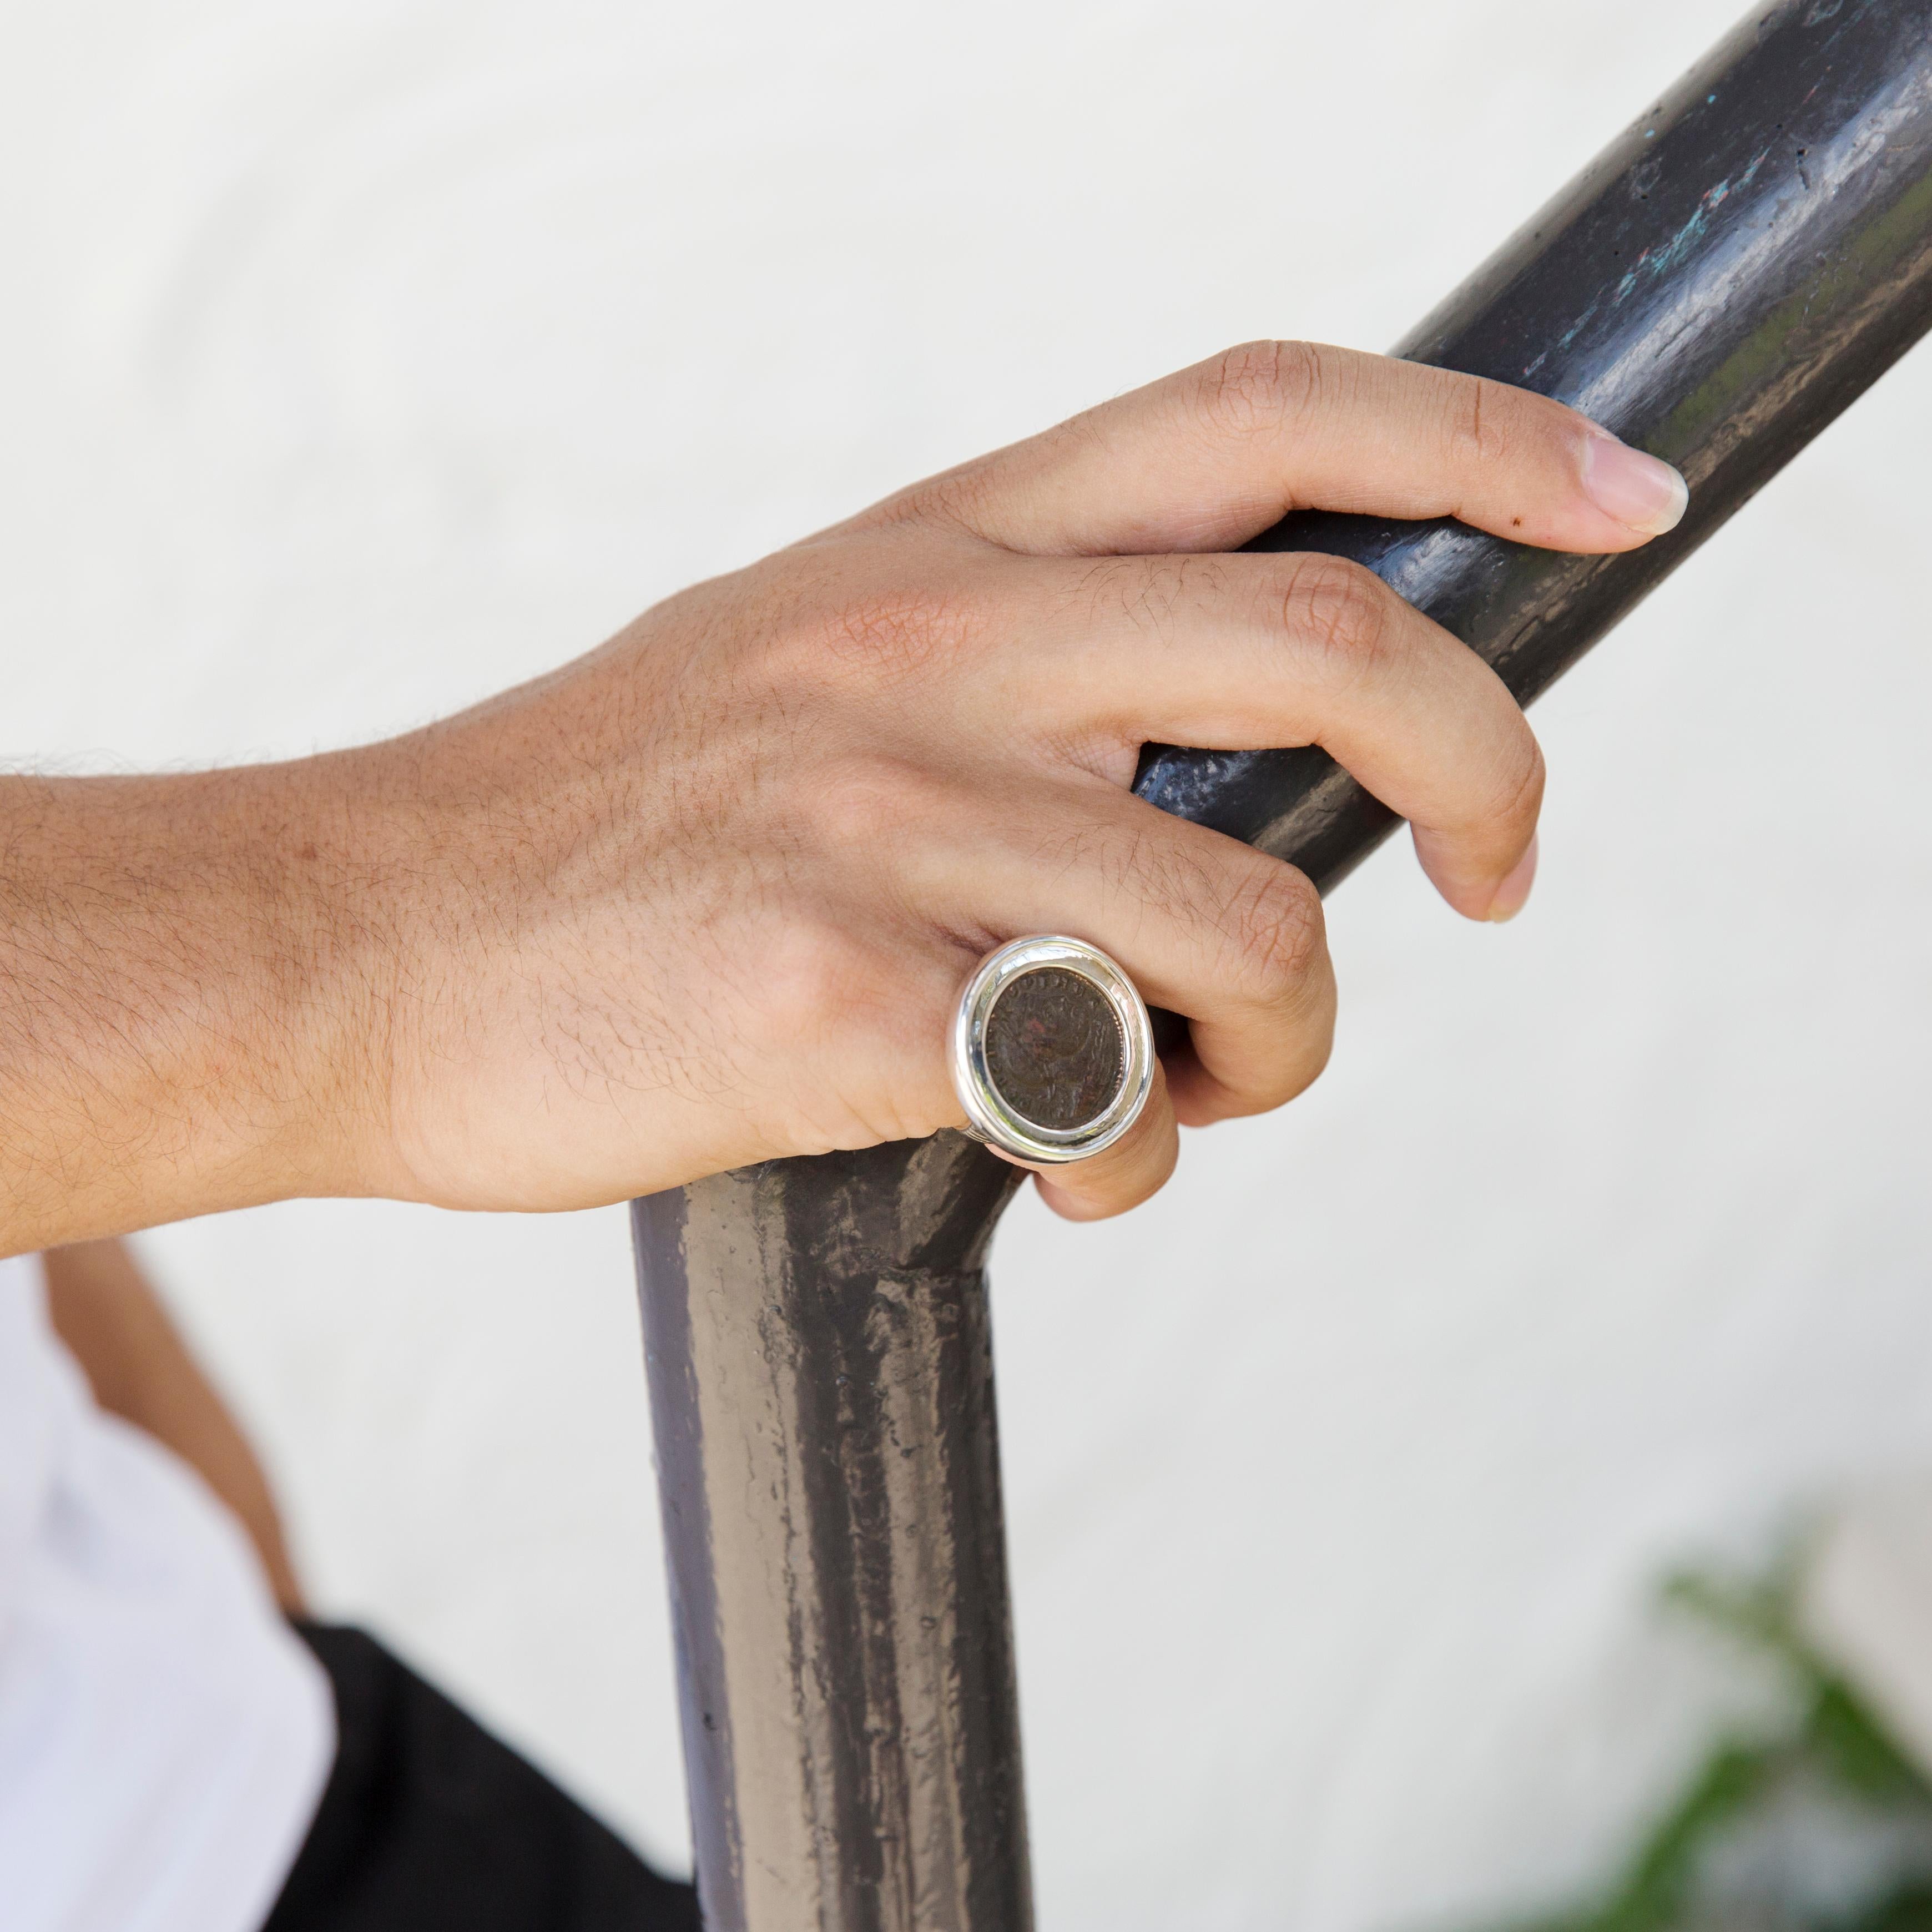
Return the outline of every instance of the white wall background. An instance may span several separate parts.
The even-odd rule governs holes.
[[[1076,1231],[1023,1206],[999,1240],[998,1320],[1033,1816],[1048,1932],[1404,1932],[1552,1900],[1609,1858],[1700,1740],[1713,1692],[1646,1607],[1660,1564],[1714,1546],[1749,1547],[1790,1504],[1850,1474],[1932,1460],[1928,968],[1932,968],[1932,623],[1923,603],[1932,350],[1894,374],[1538,711],[1552,767],[1543,883],[1526,917],[1500,932],[1460,924],[1391,851],[1332,907],[1345,1013],[1334,1071],[1287,1114],[1193,1141],[1180,1181],[1129,1222]],[[411,724],[586,648],[643,605],[932,469],[1250,334],[1389,342],[1728,24],[1738,0],[1209,0],[1210,3],[670,7],[612,0],[11,1],[0,64],[0,757],[86,767],[293,754]],[[682,1804],[641,1385],[621,1215],[501,1221],[367,1204],[301,1204],[166,1231],[146,1249],[269,1450],[320,1600],[385,1630],[659,1856],[683,1856]]]

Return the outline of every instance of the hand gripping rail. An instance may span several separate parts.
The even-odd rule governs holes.
[[[634,1224],[670,1578],[699,1884],[711,1932],[1024,1932],[1032,1924],[983,1257],[1016,1174],[973,1140],[949,1132],[923,1142],[762,1165],[635,1203]],[[1787,0],[1759,8],[1401,344],[1396,354],[1529,387],[1560,398],[1683,471],[1692,494],[1680,528],[1634,554],[1601,559],[1536,552],[1458,526],[1309,514],[1289,518],[1255,547],[1328,551],[1360,560],[1482,655],[1526,704],[1579,657],[1932,326],[1932,0]],[[1326,890],[1389,834],[1395,820],[1318,749],[1231,754],[1150,747],[1136,788],[1152,802],[1295,862]]]

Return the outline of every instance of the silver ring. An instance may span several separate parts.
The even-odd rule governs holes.
[[[1138,1118],[1151,1088],[1156,1058],[1147,1006],[1121,968],[1096,947],[1066,936],[1042,935],[1016,939],[982,961],[962,992],[955,1015],[950,1054],[953,1082],[974,1136],[1028,1164],[1061,1164],[1090,1157],[1118,1142]]]

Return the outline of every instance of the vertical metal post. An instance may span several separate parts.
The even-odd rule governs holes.
[[[711,1932],[1026,1932],[1030,1917],[982,1261],[1013,1172],[960,1135],[916,1144],[764,1166],[636,1204],[634,1226],[673,1588],[700,1894]],[[1786,0],[1758,9],[1430,317],[1396,352],[1554,394],[1679,467],[1692,486],[1690,513],[1673,534],[1627,556],[1582,559],[1534,551],[1456,526],[1313,514],[1291,518],[1256,547],[1330,551],[1362,561],[1486,658],[1525,703],[1544,689],[1932,326],[1932,0]],[[1142,796],[1298,864],[1325,890],[1392,830],[1395,819],[1317,750],[1228,754],[1150,746],[1136,784]]]
[[[666,1527],[694,1837],[709,1927],[1028,1929],[1031,1916],[983,1251],[1019,1174],[956,1135],[814,1162],[809,1200],[800,1198],[797,1162],[772,1162],[634,1204],[634,1229],[646,1308],[646,1354]]]

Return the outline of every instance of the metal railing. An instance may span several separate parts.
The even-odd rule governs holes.
[[[634,1222],[669,1562],[699,1886],[712,1932],[1027,1932],[1031,1912],[983,1254],[1017,1174],[963,1135],[752,1168],[635,1203]],[[1460,526],[1312,514],[1289,518],[1254,547],[1333,552],[1361,562],[1482,655],[1526,704],[1544,690],[1932,326],[1932,0],[1787,0],[1756,10],[1394,352],[1555,395],[1684,473],[1690,509],[1676,532],[1629,554],[1599,558],[1535,551]],[[1396,821],[1318,749],[1229,754],[1150,746],[1136,783],[1143,797],[1298,864],[1325,891],[1382,841]]]

